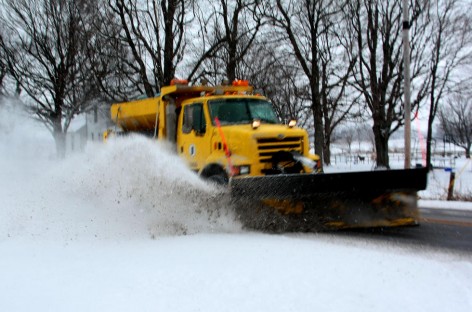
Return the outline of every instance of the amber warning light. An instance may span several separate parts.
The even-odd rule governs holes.
[[[249,81],[247,80],[239,80],[237,79],[232,82],[233,87],[234,86],[249,86]]]

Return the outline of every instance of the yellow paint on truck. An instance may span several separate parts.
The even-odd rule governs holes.
[[[161,88],[160,94],[156,97],[115,104],[111,106],[111,118],[124,132],[140,132],[148,134],[154,134],[157,138],[175,143],[177,153],[185,159],[191,169],[207,177],[222,172],[229,176],[260,176],[274,173],[274,156],[283,153],[298,155],[312,161],[318,168],[305,164],[295,168],[296,173],[310,173],[320,169],[317,163],[320,157],[309,153],[308,133],[303,129],[282,124],[277,119],[271,103],[267,98],[253,93],[253,89],[250,85],[217,86],[192,86],[178,84]],[[292,166],[288,160],[278,162],[277,166]],[[221,121],[221,130],[216,126],[215,117]],[[225,141],[229,152],[229,159],[225,152]],[[234,168],[234,173],[229,169],[229,162]]]

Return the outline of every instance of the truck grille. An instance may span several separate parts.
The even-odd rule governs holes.
[[[279,151],[296,151],[302,154],[303,152],[303,137],[287,137],[282,139],[272,138],[261,138],[257,139],[258,149],[259,155],[259,159],[261,163],[267,163],[271,162],[273,154]]]

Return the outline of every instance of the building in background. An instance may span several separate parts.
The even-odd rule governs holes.
[[[66,155],[77,151],[81,151],[85,148],[87,139],[86,128],[85,122],[83,118],[75,119],[70,125],[67,133],[66,134]]]
[[[105,130],[114,126],[110,118],[110,105],[97,104],[93,105],[86,115],[86,127],[87,141],[93,142],[96,141],[103,142],[103,134]]]
[[[94,104],[85,114],[85,116],[78,116],[72,121],[66,136],[66,153],[68,154],[74,152],[83,150],[88,142],[103,142],[103,134],[105,130],[113,126],[113,124],[109,116],[109,105],[99,104]]]

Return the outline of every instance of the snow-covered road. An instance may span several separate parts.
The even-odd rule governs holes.
[[[462,259],[452,255],[436,254],[427,250],[408,250],[327,235],[267,235],[252,233],[202,234],[160,237],[154,240],[148,239],[55,241],[26,238],[4,240],[0,245],[0,276],[1,311],[317,311],[469,311],[472,307],[472,264],[470,259]]]

